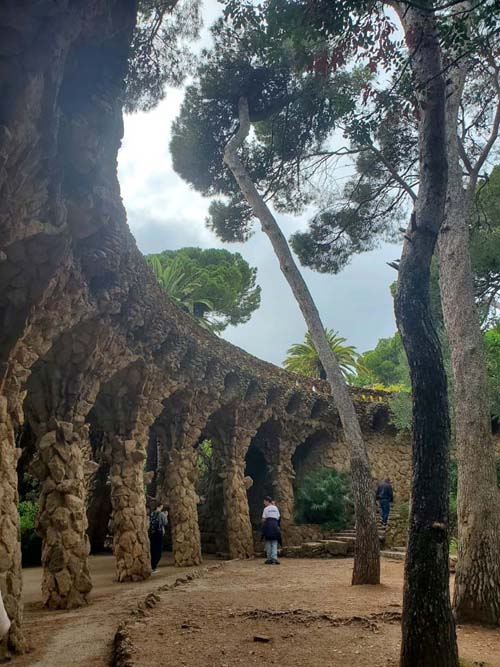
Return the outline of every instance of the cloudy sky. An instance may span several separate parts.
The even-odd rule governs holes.
[[[221,247],[240,252],[247,261],[258,269],[258,282],[262,289],[262,305],[247,324],[226,329],[223,337],[253,354],[280,365],[290,344],[302,341],[306,329],[302,316],[282,275],[268,239],[256,225],[256,233],[247,243],[224,245],[204,226],[209,202],[194,191],[173,171],[169,149],[171,123],[178,113],[183,96],[183,90],[169,90],[166,98],[154,111],[126,116],[124,141],[119,156],[119,176],[130,227],[142,252],[149,253],[186,246]],[[303,273],[317,304],[325,325],[338,331],[361,351],[374,348],[379,338],[392,335],[395,328],[389,285],[395,278],[395,272],[385,264],[399,256],[399,247],[383,244],[376,250],[358,257],[338,276],[322,275],[303,268]],[[286,236],[306,226],[306,217],[278,216],[278,220]],[[205,0],[204,23],[209,24],[218,13],[216,0]]]

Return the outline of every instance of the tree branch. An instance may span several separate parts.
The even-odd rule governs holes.
[[[415,202],[417,198],[416,194],[409,184],[403,179],[397,171],[385,157],[382,152],[378,149],[370,142],[369,147],[375,154],[388,170],[392,176],[398,183],[407,193],[411,198]]]
[[[494,61],[493,61],[492,65],[495,71],[495,75],[493,76],[492,81],[497,97],[497,104],[495,116],[494,118],[490,135],[474,167],[472,174],[475,178],[477,178],[481,169],[489,154],[499,134],[500,128],[500,93],[499,70]]]

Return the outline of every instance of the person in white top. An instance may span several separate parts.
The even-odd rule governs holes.
[[[275,564],[279,564],[278,557],[278,544],[281,540],[281,536],[279,524],[280,517],[280,513],[278,508],[271,497],[267,496],[264,500],[264,508],[262,518],[262,532],[265,542],[266,555],[267,557],[265,563],[269,565]]]
[[[0,640],[2,640],[9,630],[11,623],[5,609],[3,602],[2,596],[0,591]]]

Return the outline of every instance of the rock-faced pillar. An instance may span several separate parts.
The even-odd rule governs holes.
[[[247,493],[250,480],[245,477],[246,456],[250,443],[258,428],[266,416],[266,408],[258,402],[259,395],[251,404],[238,404],[223,409],[212,419],[211,434],[217,456],[218,467],[217,472],[222,481],[224,504],[224,518],[230,558],[251,558],[254,554],[254,541]]]
[[[188,389],[184,389],[174,393],[169,400],[158,422],[157,428],[160,450],[159,458],[161,470],[162,486],[161,497],[169,506],[172,543],[175,565],[180,566],[198,565],[201,561],[201,539],[198,518],[198,502],[197,484],[199,474],[197,444],[209,417],[218,405],[217,395],[200,391],[196,392]]]
[[[168,452],[165,469],[165,489],[169,506],[172,543],[175,564],[180,567],[200,564],[202,559],[201,552],[201,543],[197,509],[198,497],[196,490],[196,483],[198,475],[197,462],[197,453],[192,444],[176,441]]]
[[[245,476],[245,454],[252,436],[247,430],[237,427],[233,427],[221,444],[223,452],[221,459],[221,466],[219,474],[222,480],[224,504],[224,513],[229,554],[231,558],[251,558],[254,554],[253,535],[247,494],[248,482]]]
[[[290,455],[280,449],[278,460],[271,470],[272,482],[275,499],[280,511],[281,519],[281,530],[284,544],[287,544],[288,530],[294,519],[294,495],[293,480],[295,475]]]
[[[88,565],[88,557],[90,549],[87,533],[87,524],[85,494],[84,465],[81,440],[82,434],[74,429],[73,423],[58,421],[52,418],[48,425],[48,431],[39,438],[37,456],[32,465],[32,469],[41,482],[37,528],[43,539],[42,556],[43,575],[42,584],[42,597],[44,605],[51,609],[70,609],[87,604],[89,593],[92,587]]]
[[[144,488],[144,463],[146,456],[146,444],[143,438],[133,438],[129,439],[116,435],[111,437],[109,443],[111,495],[113,530],[113,550],[116,560],[117,578],[119,582],[144,580],[151,575],[150,550],[148,531],[148,521]]]
[[[21,623],[23,606],[21,596],[21,557],[19,519],[17,507],[18,497],[16,464],[18,459],[13,426],[8,413],[7,397],[0,396],[0,588],[7,613],[11,621],[11,627],[9,633],[0,644],[0,660],[10,651],[17,653],[24,651],[25,645],[21,630]]]

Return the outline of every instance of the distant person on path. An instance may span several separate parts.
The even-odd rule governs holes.
[[[0,591],[0,642],[8,632],[10,628],[11,623],[6,612],[3,601],[2,596]]]
[[[156,570],[162,554],[163,541],[166,527],[168,523],[167,513],[162,503],[159,503],[154,511],[150,513],[149,534],[151,557],[151,563],[152,571],[155,572]]]
[[[272,498],[269,495],[264,500],[264,508],[262,518],[262,534],[265,541],[266,559],[265,564],[271,565],[274,564],[279,564],[278,557],[278,544],[281,540],[281,536],[279,524],[280,518],[280,513]]]
[[[389,478],[385,478],[377,487],[376,498],[379,503],[382,523],[384,527],[387,526],[390,510],[391,503],[393,502],[393,489]]]

